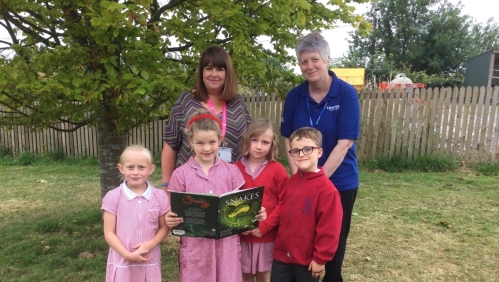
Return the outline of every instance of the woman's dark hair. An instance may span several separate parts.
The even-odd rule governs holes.
[[[226,73],[224,86],[220,95],[220,99],[224,101],[231,101],[236,97],[238,85],[237,78],[230,56],[222,47],[216,46],[212,46],[204,50],[199,61],[197,69],[197,81],[196,88],[192,91],[196,99],[203,102],[207,101],[208,95],[203,79],[203,69],[208,66],[225,69]]]

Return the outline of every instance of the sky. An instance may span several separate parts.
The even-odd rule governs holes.
[[[461,14],[466,14],[471,16],[478,22],[486,22],[488,18],[493,17],[496,22],[499,22],[499,0],[461,0],[463,7]],[[340,57],[348,51],[348,44],[347,40],[349,36],[347,32],[355,30],[350,26],[345,24],[339,23],[337,28],[322,32],[328,41],[330,46],[331,58],[335,58]],[[360,5],[356,5],[356,13],[362,14],[370,8],[369,4],[364,4]],[[460,0],[449,0],[452,4],[457,4]]]

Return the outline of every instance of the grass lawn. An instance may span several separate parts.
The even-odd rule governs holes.
[[[344,277],[346,281],[499,281],[499,177],[478,175],[474,171],[463,170],[451,173],[423,173],[415,172],[393,173],[361,171],[361,179],[344,266]],[[104,281],[108,246],[103,238],[100,208],[100,196],[98,168],[95,164],[75,163],[71,164],[54,162],[29,166],[12,166],[0,165],[0,269],[1,281]],[[178,237],[169,235],[166,241],[162,243],[164,281],[177,281],[177,271]],[[152,177],[153,184],[160,184],[159,168]]]

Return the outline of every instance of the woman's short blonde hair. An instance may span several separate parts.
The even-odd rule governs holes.
[[[249,157],[249,152],[251,145],[251,138],[257,137],[261,135],[270,129],[273,135],[271,147],[269,152],[266,157],[268,161],[273,161],[277,159],[278,151],[278,146],[276,132],[275,127],[271,121],[267,118],[259,118],[252,121],[244,132],[241,144],[241,150],[244,157]]]

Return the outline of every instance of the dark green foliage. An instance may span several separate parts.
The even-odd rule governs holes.
[[[341,58],[337,58],[331,63],[336,67],[366,67],[366,81],[371,81],[376,77],[376,82],[389,81],[399,72],[404,72],[414,82],[423,83],[430,87],[459,87],[463,85],[463,71],[467,60],[487,50],[499,47],[499,24],[491,19],[485,23],[476,22],[472,17],[463,14],[461,2],[455,5],[446,0],[432,0],[428,1],[412,0],[403,1],[382,0],[373,2],[371,10],[365,13],[364,17],[376,23],[368,37],[364,37],[358,31],[352,34],[348,54]]]
[[[47,152],[44,154],[44,158],[45,157],[52,160],[57,161],[62,161],[66,159],[66,155],[65,155],[64,151],[60,150],[55,150],[57,151]]]
[[[37,162],[40,158],[40,157],[28,151],[24,151],[26,152],[23,152],[14,160],[14,164],[26,166],[27,165],[31,165]]]
[[[488,176],[499,176],[499,164],[489,164],[487,165],[480,165],[476,167],[475,166],[475,170],[481,174]]]
[[[27,166],[25,165],[44,164],[49,164],[55,162],[60,162],[64,163],[68,165],[98,165],[98,159],[94,157],[90,157],[86,156],[81,158],[71,157],[66,157],[64,152],[62,151],[45,152],[44,154],[38,155],[28,151],[25,151],[15,158],[9,155],[0,156],[0,165],[20,165]]]
[[[438,172],[455,171],[457,168],[456,160],[450,157],[430,156],[428,155],[416,157],[412,162],[408,162],[407,159],[399,155],[395,155],[391,157],[383,156],[375,157],[369,160],[364,164],[367,169],[374,170],[381,170],[389,172],[401,172],[410,170],[424,172]]]
[[[11,148],[4,147],[4,146],[0,144],[0,158],[7,156],[13,157],[11,156],[13,156],[13,152],[9,149]]]
[[[433,156],[426,155],[418,157],[410,164],[410,168],[417,171],[426,172],[440,172],[453,171],[457,169],[457,164],[454,158],[449,157],[445,157]]]
[[[383,170],[389,172],[400,172],[406,169],[406,161],[399,155],[395,155],[391,157],[385,156],[381,156],[375,157],[369,160],[365,163],[366,168],[370,169],[371,170]]]
[[[153,158],[154,165],[155,163],[158,167],[161,163],[161,152],[156,152],[153,157]]]

